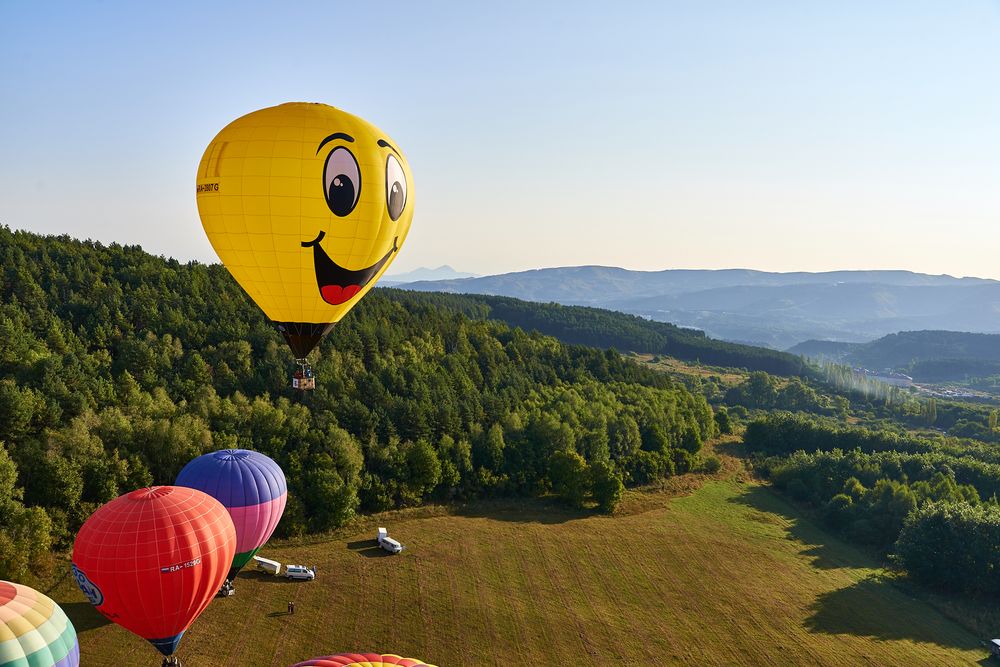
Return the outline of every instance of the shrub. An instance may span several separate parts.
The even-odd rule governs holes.
[[[722,465],[721,459],[714,455],[710,455],[702,460],[700,466],[701,473],[712,474],[716,473],[721,469]]]

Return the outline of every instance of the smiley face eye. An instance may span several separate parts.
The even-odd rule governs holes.
[[[407,192],[406,179],[401,165],[394,155],[389,155],[386,165],[386,197],[388,212],[391,219],[396,222],[405,207]]]
[[[340,217],[346,216],[354,210],[360,194],[361,182],[359,166],[353,154],[346,147],[337,147],[328,155],[324,169],[324,193],[328,206],[333,213]]]

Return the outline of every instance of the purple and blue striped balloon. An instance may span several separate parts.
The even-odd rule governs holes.
[[[283,513],[287,499],[287,486],[284,474],[276,462],[264,454],[244,449],[226,449],[203,455],[189,462],[178,475],[176,485],[197,489],[215,498],[229,511],[236,529],[237,540],[236,553],[228,577],[231,581],[242,567],[246,565],[271,536]]]

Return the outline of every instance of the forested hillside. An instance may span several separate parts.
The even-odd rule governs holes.
[[[808,373],[808,368],[801,358],[795,355],[766,348],[738,344],[709,338],[703,332],[618,312],[582,306],[566,306],[554,303],[540,304],[503,296],[463,295],[408,292],[406,297],[401,293],[397,298],[455,308],[474,316],[490,317],[529,331],[535,330],[556,337],[565,342],[604,348],[668,355],[678,359],[714,365],[764,371],[777,375],[792,376]]]
[[[1000,376],[1000,334],[988,334],[947,331],[923,330],[894,333],[864,344],[838,343],[826,341],[807,341],[792,348],[788,352],[815,359],[826,359],[874,369],[890,368],[909,373],[917,382],[946,382]]]
[[[886,367],[906,367],[916,362],[945,359],[961,359],[986,361],[1000,363],[1000,334],[982,334],[953,331],[931,331],[906,331],[895,334],[891,334],[851,350],[850,358],[857,363],[870,366],[882,365]]]
[[[437,499],[554,492],[575,505],[592,501],[604,510],[614,506],[624,483],[638,483],[691,469],[702,442],[717,429],[708,402],[666,377],[611,352],[574,346],[483,318],[490,312],[438,306],[432,298],[375,290],[342,321],[314,355],[318,390],[303,397],[287,387],[292,358],[278,335],[222,267],[155,258],[137,248],[0,230],[0,577],[17,577],[30,562],[43,563],[52,545],[67,546],[76,528],[97,505],[140,485],[171,483],[187,460],[213,449],[240,446],[262,451],[280,462],[289,479],[290,500],[278,532],[293,534],[336,527],[358,510],[379,510]]]

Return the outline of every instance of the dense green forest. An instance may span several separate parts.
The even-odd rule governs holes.
[[[99,504],[138,486],[171,483],[188,459],[223,447],[247,447],[266,453],[282,464],[290,484],[289,504],[278,531],[284,535],[326,530],[341,524],[359,510],[375,511],[438,499],[467,499],[486,495],[554,493],[575,504],[592,502],[605,511],[613,508],[625,484],[637,484],[693,469],[702,442],[717,431],[712,410],[703,396],[614,352],[570,345],[538,333],[529,334],[466,307],[442,307],[438,297],[385,290],[371,292],[337,327],[313,355],[318,388],[305,396],[288,388],[292,357],[279,336],[222,267],[155,258],[137,248],[0,230],[0,577],[15,578],[55,548],[66,548],[79,525]]]
[[[995,576],[1000,542],[1000,451],[979,441],[945,437],[919,437],[904,433],[844,426],[801,414],[773,413],[748,424],[743,439],[748,452],[756,455],[755,469],[792,498],[816,507],[825,523],[855,542],[872,545],[893,556],[916,579],[933,587],[989,595],[1000,590]]]
[[[708,338],[703,332],[627,314],[590,307],[535,303],[501,296],[467,295],[409,292],[409,297],[420,304],[429,298],[439,306],[457,309],[471,316],[489,317],[529,331],[535,330],[573,344],[666,355],[685,361],[697,361],[705,364],[762,371],[781,376],[807,375],[809,366],[799,356],[766,348],[739,344]]]
[[[720,463],[697,456],[705,439],[745,428],[744,442],[759,472],[796,500],[813,505],[829,527],[896,558],[916,579],[938,587],[984,593],[997,587],[985,580],[1000,540],[1000,454],[990,442],[1000,441],[1000,413],[992,406],[920,398],[898,388],[859,381],[849,368],[828,365],[821,374],[790,355],[710,340],[695,332],[608,311],[521,302],[510,298],[374,290],[339,324],[313,355],[319,386],[306,395],[289,388],[291,357],[279,335],[223,268],[158,258],[133,248],[0,229],[0,577],[15,578],[50,561],[52,550],[66,548],[82,521],[99,505],[134,487],[170,483],[187,460],[213,449],[247,446],[279,461],[289,479],[289,503],[278,534],[293,535],[334,529],[359,512],[496,495],[554,495],[573,505],[613,511],[625,487]],[[721,370],[671,375],[617,353],[618,349],[731,365],[751,371],[734,374]],[[952,561],[946,574],[935,566],[945,552]],[[937,547],[944,534],[959,536]]]

